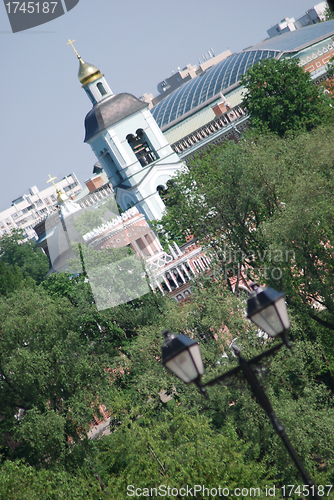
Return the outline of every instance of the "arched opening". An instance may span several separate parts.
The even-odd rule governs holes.
[[[126,140],[127,138],[128,143],[133,151],[135,155],[142,167],[144,167],[157,160],[158,158],[156,153],[153,149],[143,129],[138,129],[135,136],[132,134],[127,135]]]
[[[102,97],[103,96],[107,94],[107,92],[104,87],[102,83],[100,82],[98,82],[97,85],[97,87]]]
[[[168,190],[167,187],[166,187],[162,185],[158,185],[156,189],[159,195],[164,202],[164,198],[166,195]]]
[[[156,189],[159,194],[160,197],[164,203],[167,207],[170,207],[176,204],[175,198],[174,198],[172,189],[175,185],[174,181],[170,179],[170,180],[167,181],[166,186],[162,185],[158,185]]]

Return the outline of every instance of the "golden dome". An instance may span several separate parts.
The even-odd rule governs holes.
[[[78,75],[79,80],[83,87],[92,82],[102,77],[103,76],[100,71],[97,67],[91,64],[84,62],[80,56],[78,56],[80,64]]]
[[[62,204],[69,200],[68,196],[64,193],[62,193],[60,189],[57,188],[56,190],[57,192],[57,199],[58,205]]]

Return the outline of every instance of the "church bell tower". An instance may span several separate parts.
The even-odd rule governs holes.
[[[124,211],[134,206],[145,215],[147,220],[157,220],[161,219],[165,206],[158,192],[158,188],[166,188],[168,180],[172,179],[183,166],[178,157],[166,140],[148,108],[148,104],[128,93],[113,94],[106,80],[97,67],[83,61],[75,49],[79,62],[79,72],[78,77],[93,106],[86,116],[85,121],[85,137],[84,142],[88,143],[108,176],[116,195],[116,201]],[[73,41],[69,41],[73,48]]]

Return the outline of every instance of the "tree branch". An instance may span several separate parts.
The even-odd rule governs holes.
[[[334,330],[334,325],[331,323],[330,323],[327,321],[320,318],[314,314],[312,313],[310,313],[310,317],[316,321],[323,326],[324,326],[332,330]]]

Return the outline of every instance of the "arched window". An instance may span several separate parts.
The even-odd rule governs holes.
[[[175,182],[172,180],[168,180],[166,184],[166,187],[162,185],[158,185],[156,189],[157,189],[158,192],[160,197],[164,203],[167,207],[170,207],[176,204],[176,201],[171,194],[170,189],[170,188],[175,186]]]
[[[144,167],[148,165],[158,159],[157,155],[150,144],[146,135],[143,129],[138,129],[135,137],[133,134],[129,134],[126,138],[129,144],[138,160],[140,164]]]
[[[103,96],[107,94],[107,92],[104,87],[102,83],[100,82],[98,82],[97,85],[97,87],[102,97]]]
[[[163,199],[163,198],[167,193],[167,188],[163,187],[165,186],[160,185],[158,187],[157,185],[157,190],[161,198]]]

